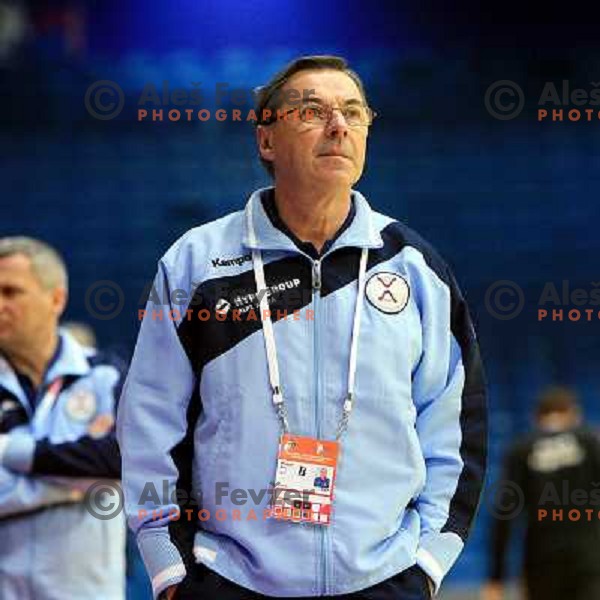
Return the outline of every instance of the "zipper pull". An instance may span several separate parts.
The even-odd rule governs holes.
[[[312,279],[312,286],[315,291],[321,289],[321,281],[320,264],[320,260],[313,260]]]

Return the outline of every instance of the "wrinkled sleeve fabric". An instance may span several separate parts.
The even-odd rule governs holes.
[[[487,455],[487,413],[485,383],[480,352],[466,302],[449,268],[439,264],[421,265],[427,272],[419,291],[419,304],[422,324],[422,355],[413,375],[413,400],[417,409],[416,428],[426,466],[426,483],[415,503],[421,519],[421,531],[417,554],[417,564],[433,579],[437,592],[443,579],[462,551],[478,508],[484,481]]]
[[[0,520],[31,512],[47,506],[72,502],[80,500],[82,495],[70,487],[53,484],[40,479],[14,473],[0,466]]]
[[[120,399],[117,421],[117,434],[122,456],[122,478],[125,500],[125,509],[129,524],[134,533],[152,583],[153,593],[156,599],[165,588],[181,582],[186,574],[186,567],[177,541],[169,534],[169,515],[178,510],[176,502],[166,502],[161,491],[166,481],[170,499],[177,485],[179,472],[171,451],[187,434],[187,409],[197,383],[197,379],[187,354],[178,336],[176,323],[165,316],[174,306],[158,306],[150,299],[147,304],[132,360]],[[172,284],[167,264],[163,256],[154,283],[154,288],[169,297]],[[160,498],[147,492],[150,488],[159,492]]]

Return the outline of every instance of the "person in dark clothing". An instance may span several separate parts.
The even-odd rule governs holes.
[[[588,600],[600,598],[600,489],[595,488],[600,480],[600,441],[594,432],[583,426],[581,412],[575,392],[567,388],[553,387],[542,393],[536,412],[537,430],[514,442],[506,455],[503,476],[496,496],[490,548],[490,577],[482,592],[482,600],[499,600],[504,596],[505,566],[509,538],[514,519],[511,515],[502,513],[509,505],[521,502],[526,520],[525,542],[522,569],[525,596],[530,600]],[[512,500],[508,500],[506,493],[512,494]]]

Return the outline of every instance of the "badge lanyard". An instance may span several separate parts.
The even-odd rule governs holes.
[[[279,418],[284,435],[289,432],[288,416],[281,389],[276,346],[267,297],[267,289],[264,272],[264,268],[261,251],[253,248],[252,255],[254,272],[257,290],[260,300],[260,306],[267,358],[273,405]],[[343,404],[343,413],[336,434],[336,440],[340,439],[347,427],[350,415],[353,409],[354,399],[355,376],[357,360],[357,350],[361,319],[365,286],[368,254],[368,248],[363,248],[361,253],[358,276],[358,290],[355,307],[350,351],[347,390],[347,394]],[[251,241],[256,241],[252,218],[251,205],[248,214],[248,228]]]

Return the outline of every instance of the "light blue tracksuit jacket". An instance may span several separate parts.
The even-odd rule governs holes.
[[[0,354],[0,599],[8,600],[125,600],[125,524],[121,514],[107,520],[96,519],[86,508],[83,491],[96,480],[113,480],[120,476],[120,458],[114,432],[98,437],[89,436],[88,428],[97,415],[114,414],[116,390],[121,376],[119,368],[93,350],[83,348],[67,332],[61,332],[59,348],[37,392],[39,402],[35,408],[10,363]],[[58,378],[64,383],[49,411],[40,410],[47,390]]]
[[[361,193],[352,192],[353,220],[319,259],[312,257],[274,222],[264,206],[274,190],[267,188],[253,193],[246,209],[189,231],[161,258],[120,403],[117,431],[122,454],[126,509],[156,593],[182,580],[196,561],[242,586],[272,596],[336,595],[367,588],[417,563],[439,585],[462,550],[478,505],[484,474],[486,447],[485,391],[479,353],[467,307],[449,269],[430,246],[402,223],[373,211]],[[367,280],[357,358],[355,407],[342,440],[341,458],[335,484],[334,518],[331,527],[287,523],[262,518],[270,497],[258,494],[274,480],[280,428],[273,406],[261,319],[248,320],[248,311],[258,309],[251,251],[262,250],[282,384],[292,434],[334,439],[346,393],[351,332],[357,293],[357,279],[361,248],[369,248]],[[204,512],[194,521],[177,507],[185,505],[162,491],[189,490]],[[232,493],[223,498],[223,482],[229,490],[253,490],[257,500],[241,505]],[[246,215],[251,204],[256,237],[249,235]]]

